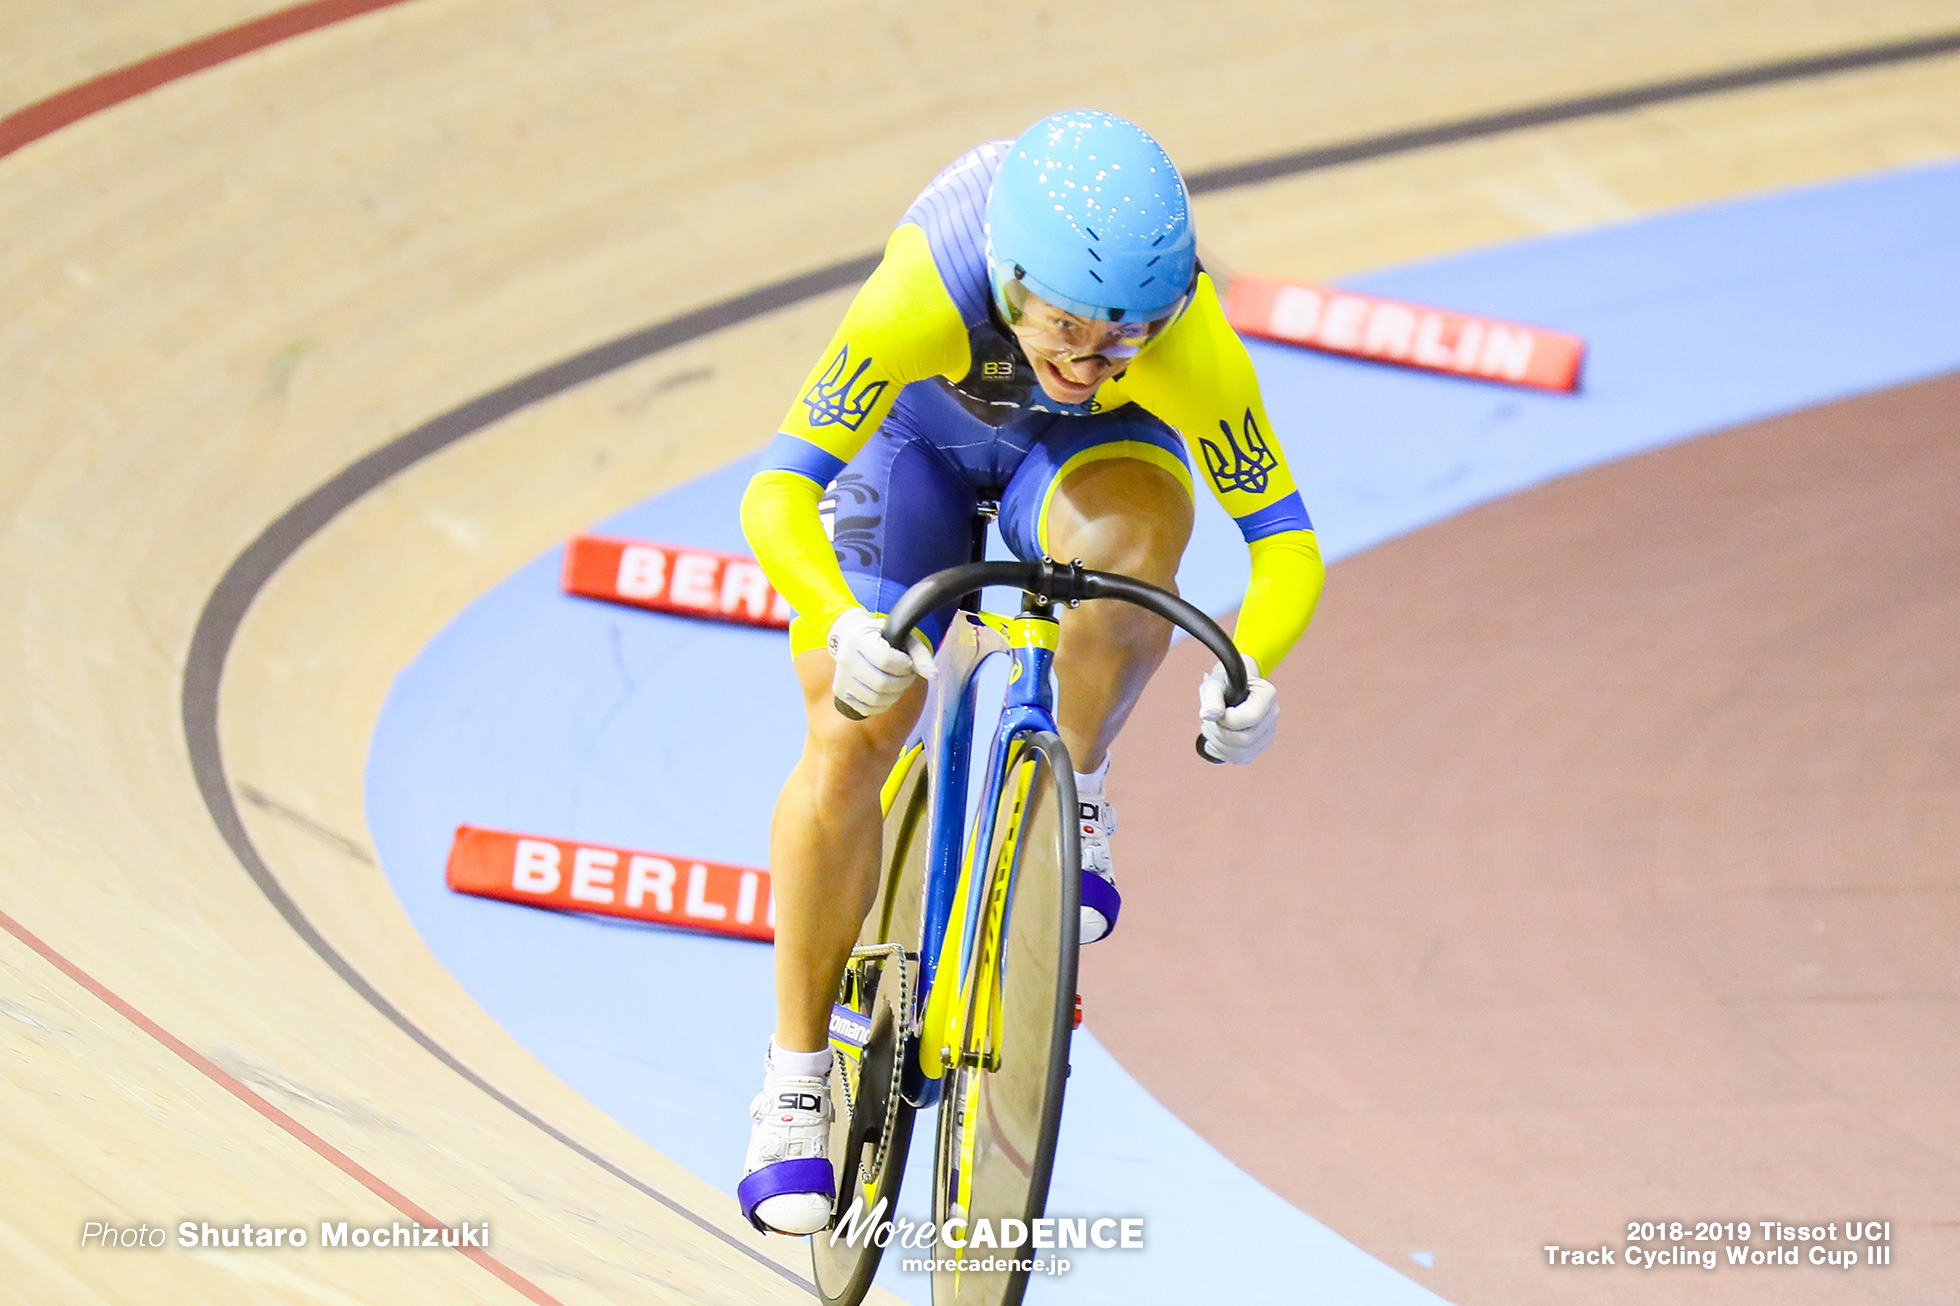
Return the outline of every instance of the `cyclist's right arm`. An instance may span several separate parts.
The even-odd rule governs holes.
[[[840,613],[857,606],[819,519],[818,503],[827,485],[879,428],[904,385],[933,375],[962,376],[970,364],[965,328],[935,265],[922,229],[908,222],[895,229],[880,265],[858,292],[832,340],[809,375],[742,498],[741,519],[746,538],[772,584],[801,617],[809,638],[820,641]]]

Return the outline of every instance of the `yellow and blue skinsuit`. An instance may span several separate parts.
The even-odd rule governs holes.
[[[766,452],[741,504],[743,528],[761,566],[799,615],[791,631],[794,654],[821,646],[835,616],[857,603],[881,613],[924,574],[968,561],[975,500],[999,498],[1001,535],[1015,555],[1031,561],[1045,554],[1047,508],[1061,480],[1078,466],[1107,457],[1136,457],[1164,468],[1191,488],[1187,443],[1200,459],[1203,475],[1248,542],[1253,570],[1233,638],[1268,673],[1302,634],[1317,601],[1325,574],[1313,529],[1266,415],[1249,356],[1226,321],[1210,278],[1200,271],[1187,310],[1086,402],[1071,406],[1045,396],[1017,342],[992,307],[983,223],[990,183],[1010,140],[971,150],[939,174],[907,212]],[[943,611],[921,626],[937,642],[951,613]]]

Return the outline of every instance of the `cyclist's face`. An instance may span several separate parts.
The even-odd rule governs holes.
[[[1141,346],[1161,328],[1162,323],[1114,323],[1085,318],[1066,311],[1028,292],[1020,303],[1020,318],[1011,327],[1035,370],[1041,389],[1052,398],[1067,403],[1085,402],[1105,379],[1126,367]]]

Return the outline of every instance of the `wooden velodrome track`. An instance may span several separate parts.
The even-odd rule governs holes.
[[[0,699],[5,764],[4,1113],[0,1256],[9,1295],[22,1302],[801,1301],[802,1246],[751,1237],[719,1190],[666,1161],[569,1091],[488,1020],[423,949],[365,846],[361,779],[369,734],[392,675],[467,601],[579,525],[760,446],[843,303],[842,289],[692,340],[516,413],[409,465],[324,522],[252,592],[219,666],[192,641],[235,560],[318,487],[421,424],[579,350],[873,250],[926,176],[962,148],[1070,103],[1096,103],[1144,120],[1190,172],[1610,90],[1946,32],[1950,3],[1802,3],[1243,6],[1204,26],[1168,3],[1089,15],[1025,4],[932,8],[414,0],[261,49],[91,116],[0,158],[0,366],[7,398],[0,478],[10,542],[0,561],[11,660]],[[1960,151],[1960,58],[1886,63],[1452,142],[1218,193],[1200,202],[1200,229],[1216,264],[1318,276]],[[272,7],[172,0],[149,5],[8,6],[0,15],[0,114]],[[276,1255],[80,1250],[82,1224],[386,1222],[411,1209],[494,1225],[491,1254],[282,1252]],[[196,691],[216,708],[216,739],[185,735]],[[1372,1248],[1374,1216],[1313,1212]],[[1473,1277],[1451,1291],[1463,1302],[1501,1300]]]

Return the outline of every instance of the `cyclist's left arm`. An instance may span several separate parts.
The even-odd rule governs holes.
[[[1239,527],[1251,554],[1252,574],[1233,635],[1236,646],[1255,660],[1261,675],[1269,675],[1304,632],[1320,597],[1325,574],[1315,532],[1265,410],[1252,364],[1242,342],[1227,322],[1209,276],[1201,273],[1189,309],[1133,365],[1121,384],[1126,395],[1182,432],[1202,475]]]

